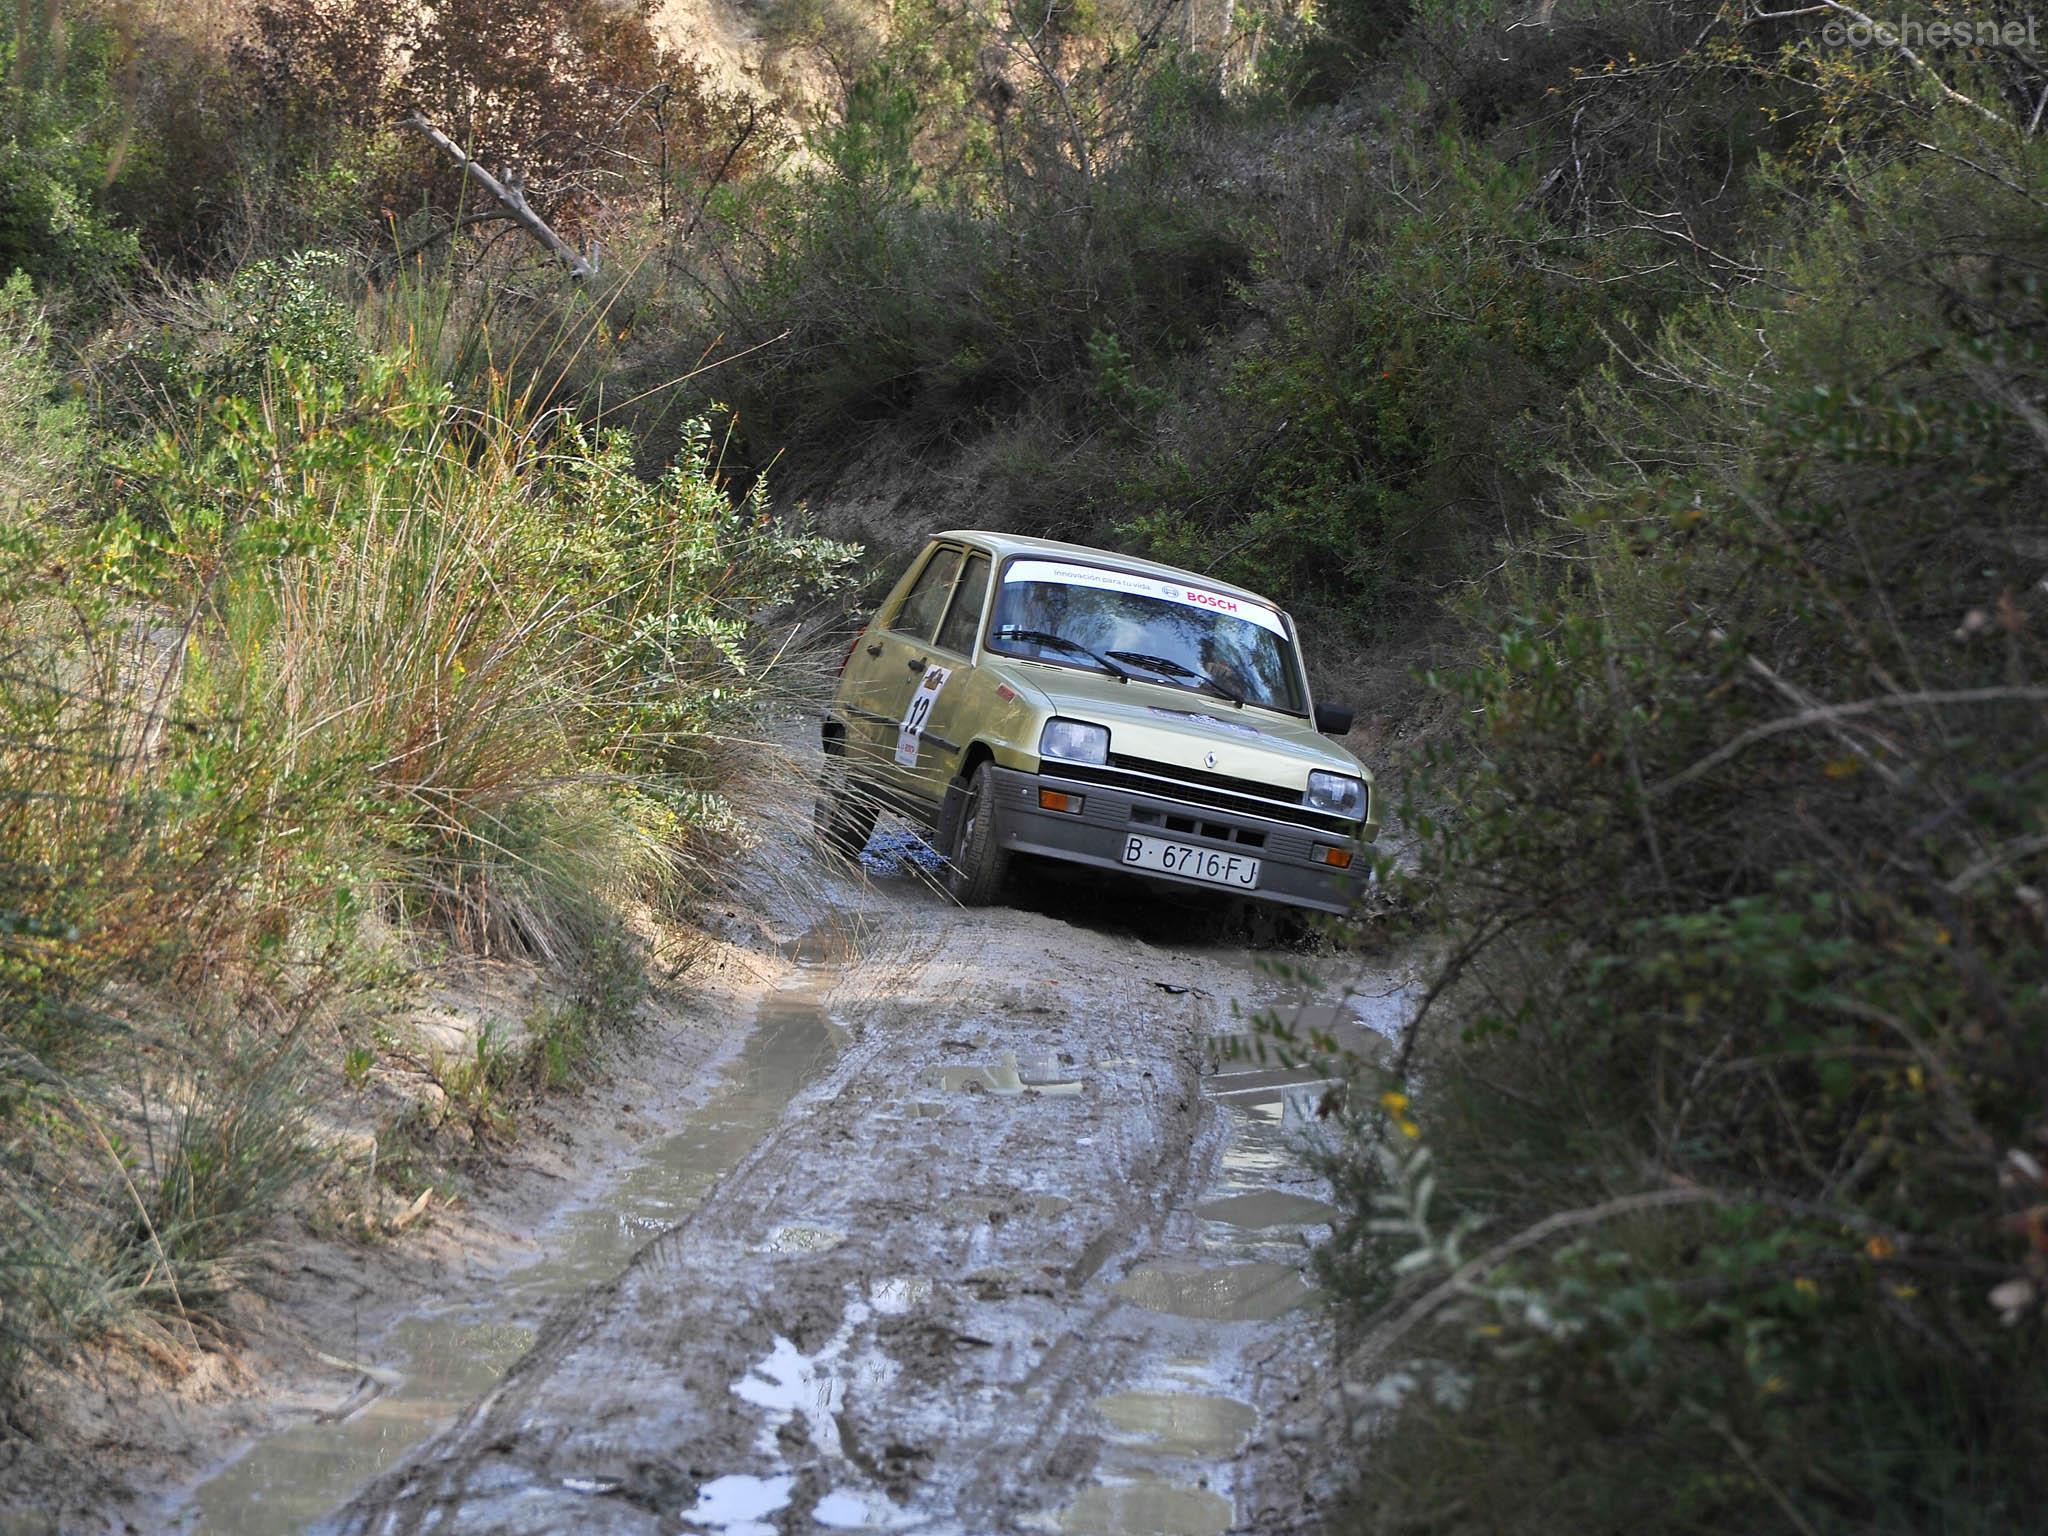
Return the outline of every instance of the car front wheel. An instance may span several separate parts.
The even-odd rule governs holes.
[[[979,764],[967,785],[944,881],[949,892],[964,906],[986,906],[997,900],[1007,875],[1009,855],[997,839],[994,814],[995,772],[992,763]]]

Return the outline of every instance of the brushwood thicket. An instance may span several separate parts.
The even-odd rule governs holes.
[[[0,1382],[109,1334],[190,1327],[315,1145],[302,1112],[306,1075],[375,1063],[374,1008],[427,941],[616,977],[619,903],[678,888],[717,840],[721,742],[765,700],[758,619],[855,577],[849,536],[904,549],[936,522],[992,524],[1149,553],[1274,593],[1304,621],[1323,689],[1352,694],[1411,841],[1367,928],[1434,956],[1423,1017],[1392,1067],[1360,1072],[1327,1158],[1344,1213],[1319,1259],[1354,1380],[1328,1523],[1356,1531],[2020,1531],[2048,1501],[2048,674],[2048,300],[2048,89],[2037,17],[2004,0],[1773,7],[1699,0],[1240,0],[1236,3],[773,0],[754,15],[760,67],[739,78],[658,35],[651,5],[598,0],[249,0],[186,23],[124,0],[50,0],[1,20],[0,346],[0,1182]],[[575,283],[408,123],[418,112],[518,183],[597,274]],[[452,1080],[480,1126],[511,1068],[482,1061]]]

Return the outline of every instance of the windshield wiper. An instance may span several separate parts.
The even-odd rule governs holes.
[[[1054,645],[1092,660],[1120,681],[1129,682],[1130,674],[1114,662],[1077,641],[1054,632],[1003,625],[996,630],[995,637],[999,639],[1016,639],[1043,645]]]
[[[1245,702],[1242,697],[1202,672],[1170,659],[1129,651],[1118,650],[1108,653],[1113,657],[1167,676],[1187,678],[1209,689],[1235,706],[1241,708]]]

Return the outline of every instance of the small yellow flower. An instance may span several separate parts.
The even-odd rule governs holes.
[[[1809,1296],[1818,1295],[1819,1288],[1816,1282],[1807,1276],[1796,1277],[1793,1283],[1795,1289],[1801,1293]]]
[[[1917,1297],[1919,1293],[1917,1286],[1906,1284],[1896,1284],[1890,1287],[1891,1293],[1894,1297],[1903,1301],[1911,1300]]]
[[[1380,1104],[1394,1114],[1400,1114],[1408,1108],[1410,1100],[1405,1094],[1395,1091],[1389,1091],[1381,1095]]]
[[[1917,1064],[1908,1066],[1906,1075],[1908,1083],[1915,1092],[1922,1092],[1925,1088],[1925,1074],[1921,1066]]]
[[[1786,1385],[1784,1379],[1778,1375],[1772,1375],[1763,1382],[1761,1389],[1766,1395],[1774,1395],[1784,1392]]]
[[[1402,1135],[1410,1139],[1418,1139],[1421,1133],[1419,1125],[1411,1119],[1403,1118],[1398,1123],[1398,1128]]]
[[[1496,1338],[1502,1336],[1503,1330],[1499,1324],[1484,1324],[1475,1329],[1478,1336],[1486,1338]]]
[[[1866,1252],[1872,1259],[1881,1260],[1891,1258],[1896,1252],[1895,1244],[1882,1234],[1870,1237],[1864,1246]]]

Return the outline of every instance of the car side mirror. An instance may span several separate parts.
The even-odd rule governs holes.
[[[1355,712],[1352,708],[1318,703],[1314,707],[1314,726],[1319,733],[1335,737],[1341,737],[1350,731],[1354,722]]]

